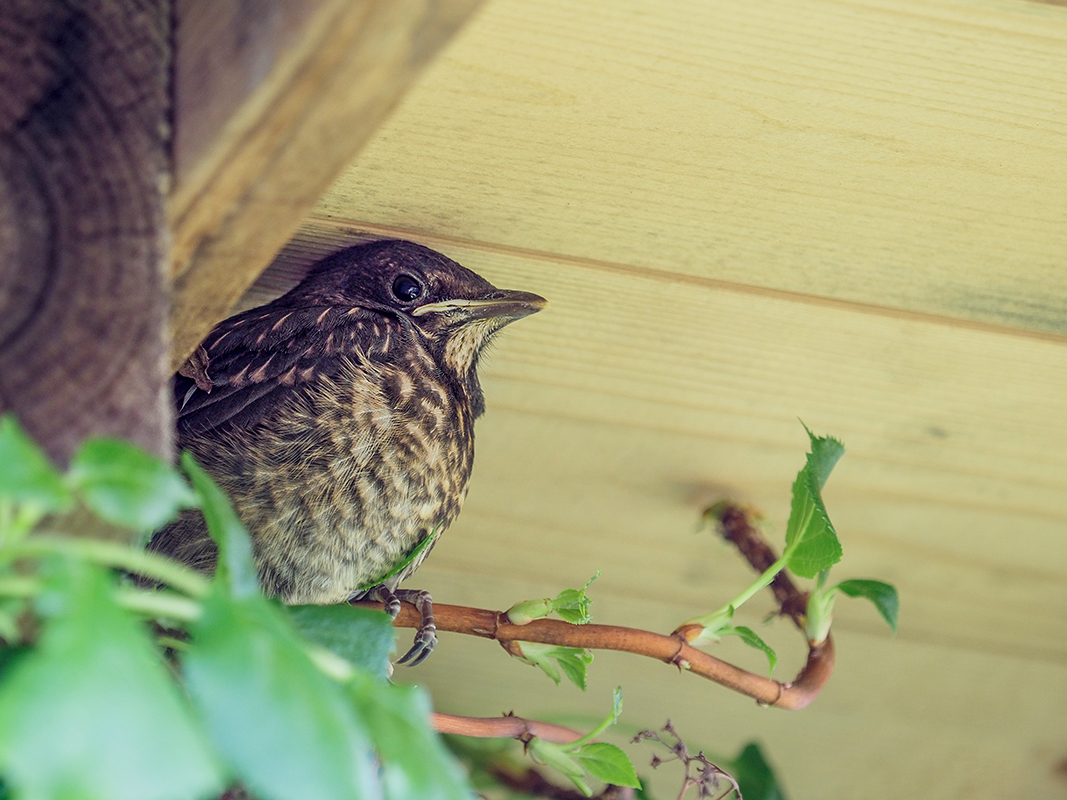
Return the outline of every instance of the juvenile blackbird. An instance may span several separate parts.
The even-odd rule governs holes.
[[[364,598],[380,599],[395,617],[404,598],[419,606],[423,622],[413,647],[400,661],[421,662],[437,642],[429,594],[395,588],[420,565],[438,535],[456,518],[466,494],[473,458],[473,422],[485,409],[476,366],[487,344],[504,325],[542,309],[546,300],[532,293],[499,290],[478,275],[437,252],[409,241],[378,241],[345,249],[317,263],[298,286],[269,304],[240,313],[218,324],[174,379],[179,447],[189,450],[227,493],[250,533],[262,589],[289,604],[329,604]],[[190,511],[152,538],[149,548],[209,573],[218,554],[199,511]]]

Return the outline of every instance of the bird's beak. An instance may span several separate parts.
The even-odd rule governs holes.
[[[500,318],[513,321],[540,311],[547,305],[547,301],[541,296],[531,293],[519,291],[496,290],[481,298],[460,298],[440,301],[420,306],[411,312],[413,316],[421,316],[432,313],[457,313],[467,319]]]

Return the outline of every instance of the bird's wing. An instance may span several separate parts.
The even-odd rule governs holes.
[[[179,435],[206,433],[231,422],[247,427],[266,417],[284,401],[321,376],[340,373],[342,364],[363,361],[376,343],[386,346],[397,320],[361,307],[318,306],[293,309],[268,305],[242,313],[220,323],[174,377],[174,391]]]

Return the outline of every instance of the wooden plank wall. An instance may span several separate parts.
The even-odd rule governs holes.
[[[1067,793],[1067,368],[1067,8],[1018,0],[696,0],[675,3],[491,0],[398,108],[256,290],[267,293],[315,255],[365,236],[403,235],[437,247],[502,286],[536,291],[551,299],[548,310],[507,330],[484,370],[489,413],[479,424],[475,475],[467,507],[415,581],[444,601],[498,607],[582,583],[596,570],[594,618],[664,631],[730,597],[748,578],[737,557],[694,529],[702,505],[726,494],[764,509],[769,530],[781,532],[806,441],[798,420],[842,438],[849,449],[825,493],[847,553],[839,577],[877,576],[897,583],[903,598],[900,634],[893,640],[868,607],[846,603],[838,619],[839,671],[819,702],[801,713],[767,710],[658,665],[609,654],[598,656],[588,694],[551,683],[482,642],[447,637],[426,666],[401,675],[430,685],[442,710],[475,714],[601,715],[620,682],[626,695],[624,734],[671,717],[693,746],[728,754],[754,736],[764,741],[793,798],[1054,798]],[[786,656],[779,675],[788,677],[802,654],[780,625],[767,634]],[[728,643],[721,652],[759,669],[759,657]],[[656,796],[673,796],[672,778],[654,773]],[[743,616],[759,630],[766,602]]]

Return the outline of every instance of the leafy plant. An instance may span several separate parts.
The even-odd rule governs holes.
[[[119,440],[95,439],[82,444],[65,473],[57,470],[10,416],[1,416],[0,432],[0,796],[35,800],[161,800],[210,797],[239,784],[263,800],[366,798],[453,800],[471,797],[467,779],[430,724],[430,699],[420,690],[388,683],[394,627],[385,613],[356,605],[286,607],[260,594],[248,535],[225,496],[188,453],[178,469]],[[829,583],[829,570],[841,557],[841,547],[820,494],[843,449],[837,440],[808,433],[812,449],[793,486],[792,507],[781,558],[764,545],[739,547],[762,573],[746,590],[721,608],[682,626],[670,636],[590,623],[589,583],[549,598],[519,602],[503,613],[438,605],[438,622],[453,613],[446,629],[485,636],[487,620],[496,620],[492,635],[512,654],[542,670],[558,684],[563,674],[584,690],[593,648],[603,647],[653,656],[785,708],[801,708],[815,697],[833,668],[825,647],[837,595],[866,597],[895,631],[899,602],[894,587],[874,579]],[[749,628],[733,624],[735,610],[762,588],[785,581],[789,603],[803,597],[783,575],[784,570],[816,581],[803,611],[788,612],[807,629],[810,668],[788,685],[733,669],[729,681],[720,678],[722,663],[691,647],[734,635],[765,652],[773,671],[777,655]],[[616,722],[622,709],[621,690],[616,690],[611,713],[588,734],[505,715],[487,735],[518,737],[535,763],[558,771],[589,797],[591,779],[606,782],[605,800],[620,786],[649,797],[623,750],[595,739]],[[190,508],[202,512],[220,553],[212,579],[165,558],[108,541],[76,537],[57,530],[65,513],[79,505],[115,525],[146,534]],[[683,790],[741,792],[736,782],[702,755],[691,756],[668,722],[663,735],[646,733],[687,765]],[[781,798],[779,787],[759,749],[748,748],[728,765],[755,798]],[[741,515],[742,528],[758,539],[737,507],[723,503],[707,512],[721,523]]]
[[[585,691],[587,670],[593,659],[593,652],[587,648],[578,648],[532,642],[516,642],[512,654],[524,662],[541,669],[551,679],[559,685],[561,672],[573,683]],[[568,623],[582,625],[589,623],[591,600],[585,592],[599,575],[599,571],[580,589],[571,588],[563,589],[556,597],[522,601],[512,606],[506,613],[510,623],[517,625],[527,625],[536,620],[543,619],[555,614]]]
[[[238,781],[264,800],[303,800],[307,798],[469,798],[467,781],[430,726],[428,698],[419,689],[395,687],[384,681],[393,636],[390,618],[379,612],[355,607],[287,608],[259,594],[248,536],[223,494],[187,454],[182,460],[184,473],[118,440],[91,440],[82,445],[65,474],[57,471],[9,415],[0,420],[0,630],[5,645],[0,676],[0,771],[14,797],[116,800],[159,800],[214,796]],[[63,536],[43,523],[47,516],[70,510],[78,502],[108,521],[142,532],[166,523],[184,508],[201,508],[220,549],[219,567],[211,580],[166,559],[109,542]],[[144,622],[165,622],[164,644],[174,648],[169,670]],[[115,570],[130,571],[167,587],[149,591],[116,576]]]
[[[581,792],[587,796],[591,794],[585,779],[586,773],[603,782],[619,786],[636,787],[640,786],[634,767],[621,749],[609,743],[592,741],[617,721],[622,709],[621,689],[617,688],[614,693],[612,712],[594,729],[577,740],[567,743],[551,743],[541,739],[534,739],[529,746],[529,751],[536,762],[547,765],[567,776]]]
[[[569,588],[562,591],[554,598],[522,601],[513,605],[506,613],[511,623],[517,625],[525,625],[535,620],[545,618],[554,613],[567,622],[580,625],[590,623],[590,609],[591,601],[585,592],[600,575],[600,570],[579,589]]]
[[[801,577],[819,579],[809,601],[807,615],[808,640],[814,645],[822,644],[829,632],[834,600],[838,592],[871,600],[895,633],[899,604],[897,592],[890,584],[872,580],[850,580],[831,586],[826,585],[830,568],[842,558],[842,547],[821,496],[822,490],[835,465],[844,453],[843,445],[832,437],[817,437],[805,426],[812,448],[793,485],[791,512],[786,528],[785,547],[781,556],[738,596],[716,611],[689,621],[687,639],[691,644],[698,645],[719,641],[724,635],[738,635],[744,642],[766,652],[772,672],[778,656],[752,629],[731,625],[737,608],[771,583],[779,573],[788,570]],[[717,518],[725,504],[709,508],[708,517]]]

